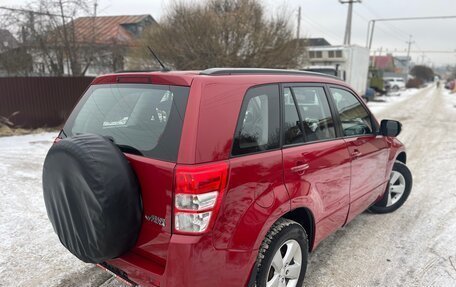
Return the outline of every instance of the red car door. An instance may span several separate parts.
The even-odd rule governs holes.
[[[361,103],[360,99],[347,89],[336,87],[330,87],[331,94],[335,108],[337,111],[341,129],[351,157],[351,177],[350,200],[350,210],[347,222],[368,208],[378,197],[385,190],[387,182],[386,171],[388,156],[388,146],[383,136],[375,135],[376,123],[365,106]]]
[[[347,147],[347,143],[342,139],[336,139],[336,133],[333,119],[323,86],[284,86],[283,93],[283,128],[284,132],[283,149],[284,178],[286,187],[291,199],[291,209],[305,206],[311,208],[314,214],[316,227],[315,244],[344,224],[348,213],[350,181],[350,157]]]

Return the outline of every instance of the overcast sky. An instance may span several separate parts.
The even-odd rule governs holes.
[[[382,50],[382,54],[389,52],[394,52],[399,55],[405,55],[409,35],[413,35],[412,55],[414,62],[422,63],[424,50],[424,62],[430,64],[431,62],[438,65],[456,64],[456,19],[437,20],[377,23],[373,43],[373,50]],[[338,0],[263,0],[268,12],[272,15],[284,7],[287,7],[287,12],[295,27],[297,22],[297,7],[302,6],[301,37],[324,37],[332,44],[342,44],[344,36],[347,6],[340,4]],[[355,4],[353,17],[352,44],[365,45],[366,39],[367,24],[370,19],[400,17],[431,16],[456,15],[456,0],[363,0],[361,4]],[[99,0],[99,15],[142,14],[151,14],[157,21],[165,13],[167,6],[175,0]],[[17,6],[23,5],[29,2],[28,0],[0,0],[0,5]],[[450,52],[452,53],[431,53],[432,51]]]

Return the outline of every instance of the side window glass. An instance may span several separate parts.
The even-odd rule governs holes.
[[[372,134],[373,132],[371,119],[369,114],[356,97],[356,96],[349,92],[345,90],[336,88],[331,88],[331,92],[338,112],[339,113],[342,125],[342,129],[345,136],[352,136],[368,134]]]
[[[290,88],[286,88],[284,91],[284,124],[283,128],[284,132],[284,144],[286,145],[300,143],[304,143],[304,136],[301,130],[300,121],[296,106],[295,105]]]
[[[280,133],[279,104],[279,90],[278,85],[269,85],[250,89],[245,96],[243,103],[236,130],[232,154],[239,155],[274,149],[279,147]]]
[[[301,116],[303,123],[303,127],[307,143],[308,142],[326,140],[335,138],[335,130],[334,123],[324,89],[321,87],[295,87],[293,89]]]

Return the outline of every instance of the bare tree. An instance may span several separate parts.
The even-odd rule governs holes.
[[[163,19],[160,24],[153,27],[144,34],[131,54],[131,67],[138,69],[149,68],[157,64],[148,58],[147,46],[151,46],[168,64],[178,69],[201,69],[218,66],[243,67],[293,68],[297,66],[299,57],[302,53],[302,47],[298,47],[293,39],[293,32],[285,13],[274,17],[265,15],[265,9],[259,0],[207,0],[200,4],[185,2],[179,2],[170,8],[168,13]]]
[[[75,28],[73,24],[75,18],[82,14],[86,15],[90,13],[89,8],[89,2],[84,0],[38,0],[34,5],[36,9],[46,17],[41,17],[40,21],[31,21],[30,26],[32,37],[30,43],[38,45],[40,51],[43,55],[54,74],[63,75],[65,64],[69,73],[73,75],[82,75],[88,68],[82,68],[82,61],[88,58],[81,54],[88,49],[83,50],[75,34]]]
[[[2,20],[8,25],[13,28],[20,37],[23,45],[32,56],[36,65],[40,65],[42,68],[34,68],[44,74],[48,73],[57,76],[61,76],[65,74],[65,69],[69,74],[78,76],[84,74],[90,64],[95,49],[87,49],[87,42],[83,48],[75,34],[74,19],[81,15],[89,15],[92,1],[84,0],[36,0],[22,9],[11,9],[7,16]]]

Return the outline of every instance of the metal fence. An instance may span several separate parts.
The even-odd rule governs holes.
[[[14,78],[0,78],[0,116],[7,117],[13,123],[15,127],[29,128],[54,127],[61,125],[66,119],[77,102],[85,90],[94,78],[86,77],[16,77]]]

